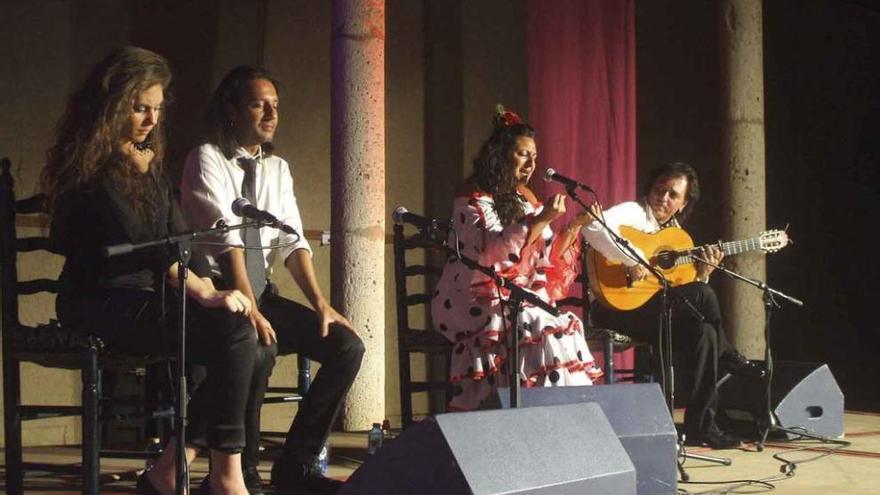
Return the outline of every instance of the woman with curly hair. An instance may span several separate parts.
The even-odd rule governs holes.
[[[140,355],[161,354],[176,348],[177,335],[176,296],[162,297],[166,282],[178,287],[176,257],[168,246],[145,249],[109,258],[101,255],[102,246],[149,241],[187,230],[163,172],[164,143],[162,118],[171,72],[166,60],[155,52],[127,46],[113,52],[93,69],[81,88],[73,94],[58,125],[56,143],[48,152],[48,161],[41,178],[51,216],[51,237],[66,259],[60,280],[62,286],[55,306],[62,326],[99,336],[108,347]],[[189,276],[184,289],[192,302],[187,307],[187,358],[208,366],[208,377],[191,398],[187,442],[210,448],[212,464],[210,486],[213,493],[246,494],[240,466],[240,452],[244,444],[244,416],[257,346],[255,331],[246,315],[250,312],[250,302],[241,292],[216,290],[208,278]],[[140,493],[165,494],[174,493],[176,448],[172,440],[152,468],[137,480]],[[196,456],[195,446],[186,448],[188,462]]]
[[[565,213],[565,195],[557,194],[543,205],[527,185],[538,166],[534,130],[515,114],[500,107],[494,118],[494,130],[473,161],[474,171],[454,201],[452,224],[461,254],[493,268],[498,275],[535,294],[552,305],[566,294],[577,273],[578,246],[576,241],[579,229],[591,220],[587,213],[578,214],[560,232],[554,232],[550,224]],[[585,340],[582,322],[572,312],[555,316],[525,302],[519,314],[511,314],[506,301],[508,293],[483,274],[469,269],[454,258],[449,258],[431,303],[434,328],[454,343],[450,373],[454,391],[449,407],[453,410],[473,410],[492,398],[496,386],[507,386],[507,371],[510,341],[507,335],[513,324],[519,327],[520,362],[516,364],[522,387],[588,385],[602,373],[595,366]]]

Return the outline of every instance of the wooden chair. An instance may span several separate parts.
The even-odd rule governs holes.
[[[308,391],[311,383],[310,365],[311,363],[309,359],[303,355],[297,354],[297,361],[298,370],[297,377],[297,384],[295,387],[271,386],[267,388],[263,404],[287,404],[300,402]],[[288,431],[261,431],[260,436],[264,438],[284,439],[287,435]]]
[[[393,238],[398,339],[398,350],[400,381],[400,396],[402,423],[403,429],[413,424],[412,395],[416,393],[433,391],[444,392],[446,401],[451,397],[448,372],[452,344],[440,334],[432,329],[429,310],[432,292],[442,271],[442,267],[430,262],[432,252],[438,258],[445,260],[445,256],[434,241],[422,231],[408,236],[404,235],[404,225],[396,224],[393,229]],[[417,381],[412,380],[411,354],[418,354],[441,357],[445,361],[447,372],[440,381],[428,379]],[[410,308],[418,308],[424,316],[424,328],[417,328],[410,324]],[[407,255],[414,259],[417,253],[425,255],[425,262],[408,262]],[[423,290],[411,291],[410,287],[418,284],[424,282]]]
[[[18,238],[15,219],[22,214],[31,218],[44,212],[44,197],[38,196],[16,201],[10,160],[4,158],[1,163],[0,190],[0,287],[2,291],[2,353],[3,363],[6,494],[24,494],[24,465],[22,451],[22,421],[53,417],[79,415],[82,421],[82,493],[99,494],[100,457],[147,457],[143,453],[101,451],[101,422],[105,420],[128,420],[131,416],[106,414],[107,406],[102,400],[101,370],[128,370],[145,367],[158,361],[157,357],[123,355],[106,350],[100,338],[62,328],[56,320],[32,326],[23,324],[18,316],[22,297],[42,293],[57,294],[58,280],[48,279],[18,280],[17,263],[39,262],[27,259],[38,252],[53,253],[51,242],[46,236]],[[22,405],[20,365],[24,362],[32,362],[46,367],[81,370],[82,390],[82,405]],[[173,416],[173,408],[148,403],[141,409],[146,417],[165,418]]]
[[[644,374],[640,368],[619,368],[615,366],[614,354],[633,349],[643,353],[652,354],[651,346],[633,341],[620,330],[594,326],[590,316],[591,302],[591,297],[587,263],[587,253],[588,245],[585,239],[580,239],[580,273],[577,280],[581,286],[580,294],[557,301],[557,305],[563,307],[575,307],[581,310],[586,332],[585,336],[591,348],[601,350],[603,354],[603,376],[605,384],[612,384],[624,381],[653,381],[649,374]]]

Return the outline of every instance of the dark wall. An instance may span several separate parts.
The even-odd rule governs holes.
[[[827,362],[844,391],[848,408],[880,410],[880,358],[880,327],[870,311],[878,293],[878,270],[865,251],[876,220],[878,194],[880,99],[878,7],[872,2],[820,0],[774,0],[764,2],[764,68],[765,90],[767,226],[774,229],[787,226],[796,244],[767,258],[769,285],[805,301],[804,308],[786,304],[772,313],[771,346],[777,359]],[[711,1],[637,1],[637,44],[638,158],[640,178],[654,165],[673,159],[691,162],[699,170],[705,198],[689,226],[697,242],[709,242],[722,235],[720,217],[719,38],[716,5]]]
[[[804,309],[785,305],[773,315],[774,346],[780,358],[828,362],[845,393],[847,408],[880,410],[880,325],[873,310],[880,291],[880,272],[867,251],[868,239],[876,227],[877,203],[880,198],[880,74],[880,6],[866,2],[773,0],[765,3],[765,76],[767,111],[767,154],[768,222],[774,225],[791,224],[790,232],[796,243],[768,267],[771,282],[805,301]]]

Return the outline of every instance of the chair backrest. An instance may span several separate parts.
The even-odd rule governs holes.
[[[17,263],[19,253],[38,251],[51,251],[51,243],[46,236],[19,238],[16,229],[16,217],[20,215],[44,213],[45,195],[38,195],[22,200],[16,200],[14,190],[14,181],[11,174],[11,161],[4,157],[0,163],[2,170],[0,177],[0,223],[2,227],[0,234],[0,287],[2,287],[2,308],[3,337],[4,343],[20,328],[19,297],[44,292],[57,293],[57,282],[51,279],[41,278],[19,282]]]
[[[0,289],[3,293],[0,308],[2,315],[2,336],[4,361],[14,351],[18,360],[35,362],[45,366],[77,369],[81,363],[77,355],[61,355],[79,350],[96,343],[91,339],[73,332],[61,332],[55,319],[43,324],[27,325],[22,323],[20,311],[22,297],[41,294],[54,295],[58,293],[59,283],[56,278],[45,276],[20,281],[18,271],[19,258],[23,255],[40,256],[40,252],[57,254],[50,239],[45,235],[18,237],[16,224],[26,223],[35,227],[45,227],[45,195],[39,194],[17,201],[14,191],[14,181],[10,172],[11,166],[9,159],[5,158],[0,163],[0,235]],[[40,259],[32,258],[27,263],[32,266],[37,262],[44,262]]]
[[[430,261],[439,258],[445,260],[440,244],[435,240],[445,238],[445,233],[433,231],[429,232],[419,231],[409,236],[405,235],[403,225],[396,224],[393,229],[397,321],[402,423],[405,428],[412,423],[412,393],[435,390],[448,392],[449,385],[445,377],[441,380],[412,381],[410,358],[411,353],[442,355],[446,356],[447,362],[452,345],[447,339],[432,329],[429,309],[433,290],[442,271],[442,267]],[[422,326],[414,326],[410,317],[410,308],[417,309],[424,318]]]

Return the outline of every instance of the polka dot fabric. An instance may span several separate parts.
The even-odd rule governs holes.
[[[451,360],[450,379],[453,384],[453,397],[449,406],[451,410],[473,410],[499,386],[507,386],[509,345],[504,335],[515,323],[520,329],[520,361],[517,366],[524,387],[545,386],[588,385],[601,374],[587,346],[581,321],[572,313],[562,313],[557,317],[526,303],[519,315],[503,313],[497,288],[489,278],[452,259],[447,262],[432,301],[432,313],[434,328],[455,344]],[[525,245],[530,233],[530,220],[543,206],[524,203],[526,216],[522,221],[503,227],[496,214],[491,196],[481,193],[456,198],[454,204],[453,225],[462,254],[496,270],[498,274],[551,303],[565,296],[577,273],[577,243],[555,259],[550,259],[555,237],[549,226],[531,245]],[[501,298],[508,299],[507,291],[502,289]]]

